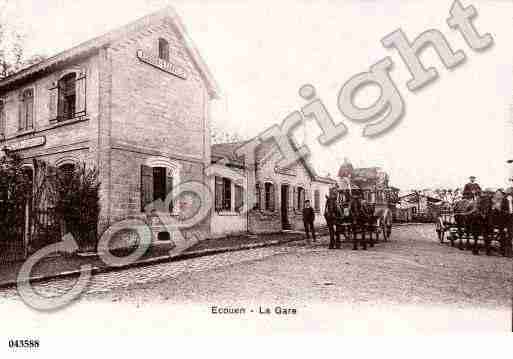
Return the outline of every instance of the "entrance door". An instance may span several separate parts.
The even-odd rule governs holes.
[[[288,216],[289,191],[289,186],[287,185],[282,185],[281,188],[281,210],[282,228],[285,229],[290,229],[290,226]]]

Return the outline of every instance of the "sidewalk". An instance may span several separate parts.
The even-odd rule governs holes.
[[[31,282],[36,282],[79,275],[81,266],[88,264],[92,266],[92,274],[96,274],[111,271],[117,271],[133,267],[181,260],[226,252],[257,248],[280,244],[304,239],[304,232],[290,232],[255,235],[242,235],[201,241],[177,256],[169,256],[168,252],[170,248],[163,246],[150,248],[146,254],[136,262],[122,267],[109,267],[96,256],[84,257],[76,255],[60,255],[44,259],[33,268],[31,275]],[[0,288],[15,286],[18,273],[24,262],[15,262],[13,263],[0,264]]]

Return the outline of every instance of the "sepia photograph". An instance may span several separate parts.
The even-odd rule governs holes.
[[[8,356],[22,352],[43,352],[46,337],[130,337],[215,335],[220,337],[325,334],[348,336],[512,334],[513,328],[513,2],[498,0],[287,0],[283,1],[181,0],[0,0],[0,307],[2,348]],[[121,341],[128,352],[139,345],[136,340]]]

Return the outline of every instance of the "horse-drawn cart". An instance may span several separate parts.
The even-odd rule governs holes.
[[[512,216],[509,202],[510,200],[497,191],[496,193],[486,192],[472,199],[462,199],[457,201],[453,204],[443,203],[435,209],[438,211],[435,222],[435,230],[440,243],[444,243],[446,237],[454,247],[456,240],[460,249],[469,249],[473,240],[472,250],[474,254],[479,254],[479,241],[484,242],[486,253],[488,256],[491,252],[492,246],[492,242],[497,242],[500,246],[500,250],[503,255],[511,256],[511,241],[513,234]]]
[[[325,215],[330,233],[330,247],[340,247],[341,235],[345,241],[349,241],[353,243],[353,249],[358,249],[358,243],[363,249],[367,249],[367,244],[373,247],[375,243],[379,241],[380,237],[387,242],[391,235],[392,225],[392,213],[390,209],[390,195],[386,193],[386,189],[379,192],[375,190],[363,190],[351,184],[351,188],[333,190],[327,199]]]

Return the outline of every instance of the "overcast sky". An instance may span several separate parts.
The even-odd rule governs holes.
[[[402,189],[444,186],[449,187],[463,186],[469,175],[475,175],[484,187],[505,186],[508,175],[505,160],[513,157],[513,153],[505,141],[513,132],[508,124],[513,91],[513,54],[512,1],[482,0],[462,1],[464,7],[472,3],[480,13],[474,23],[480,33],[491,33],[496,43],[492,48],[481,53],[472,52],[459,33],[449,28],[446,23],[452,1],[361,0],[331,1],[227,1],[101,0],[15,0],[9,14],[30,34],[27,45],[30,52],[51,55],[168,5],[175,7],[221,88],[223,98],[214,105],[214,122],[228,131],[251,137],[280,121],[306,103],[297,95],[301,84],[312,83],[336,122],[344,122],[349,128],[349,134],[328,148],[316,143],[320,131],[313,122],[297,133],[299,142],[306,141],[313,153],[311,160],[319,174],[335,174],[344,157],[349,157],[355,166],[380,166],[389,172],[392,183]],[[390,56],[395,64],[391,75],[406,104],[405,116],[394,130],[377,139],[369,140],[361,136],[362,126],[347,120],[337,109],[336,102],[340,87],[353,75],[364,71],[385,56]],[[386,50],[379,39],[399,28],[412,40],[422,32],[434,28],[444,33],[454,50],[462,49],[468,58],[465,63],[451,71],[446,70],[432,50],[428,49],[422,57],[426,65],[438,68],[439,79],[413,95],[406,87],[409,75],[401,59],[394,50]],[[373,103],[379,93],[370,89],[357,98],[361,105]]]

